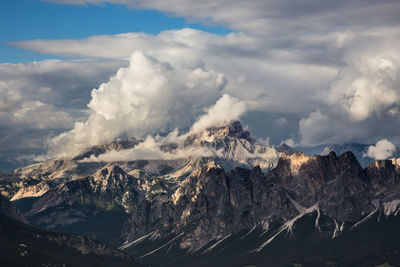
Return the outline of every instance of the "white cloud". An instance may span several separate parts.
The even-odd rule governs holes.
[[[74,50],[77,55],[93,57],[127,57],[133,49],[143,49],[147,55],[159,62],[160,70],[150,68],[148,73],[136,79],[144,85],[145,79],[154,75],[153,83],[162,82],[162,76],[156,73],[179,73],[184,76],[200,77],[218,73],[224,73],[222,90],[217,93],[211,90],[202,97],[187,96],[193,99],[206,99],[195,107],[195,113],[186,102],[181,100],[182,94],[174,95],[181,89],[165,91],[171,93],[165,102],[186,103],[176,109],[188,110],[187,120],[179,121],[180,125],[174,125],[172,116],[168,126],[150,129],[152,124],[164,125],[152,119],[143,125],[140,130],[130,131],[127,122],[135,124],[132,119],[127,118],[121,126],[116,118],[132,112],[136,103],[130,101],[130,90],[120,89],[115,95],[112,88],[130,84],[128,71],[123,71],[107,83],[94,90],[89,104],[91,119],[84,123],[77,123],[74,130],[69,134],[53,141],[59,144],[74,135],[83,137],[73,138],[66,143],[79,140],[76,150],[86,144],[88,145],[115,138],[117,132],[127,135],[143,136],[160,131],[167,132],[175,127],[188,128],[199,114],[201,109],[214,103],[222,94],[226,93],[245,103],[248,111],[257,110],[278,114],[278,119],[292,114],[299,118],[299,137],[301,145],[312,145],[326,143],[365,142],[376,140],[376,136],[386,136],[394,140],[398,128],[395,122],[399,119],[395,112],[398,104],[398,56],[391,44],[400,38],[393,30],[369,31],[360,33],[348,32],[310,36],[309,41],[304,38],[288,47],[278,48],[270,45],[268,39],[237,33],[221,36],[190,29],[163,32],[155,36],[140,34],[129,34],[113,36],[96,36],[81,40],[69,40],[67,46],[61,41],[44,41],[39,44],[44,50],[51,49],[58,51]],[[103,125],[105,118],[113,118],[110,128],[100,130],[105,134],[102,138],[88,134],[81,135],[75,131],[99,130],[98,125]],[[320,61],[309,57],[316,43],[326,52],[324,56],[336,60]],[[150,99],[154,97],[154,103],[158,101],[158,93],[152,95],[150,89],[145,96],[148,110],[158,111],[150,108]],[[388,115],[393,122],[384,128],[371,126],[388,119]],[[283,131],[297,127],[270,127],[269,131]],[[178,87],[192,86],[196,81],[180,81]],[[166,74],[168,80],[178,80],[171,74]],[[187,90],[189,96],[197,90]],[[298,134],[294,132],[285,136],[292,136]],[[264,123],[261,116],[258,124]],[[92,143],[87,143],[85,138],[90,139]],[[215,81],[216,76],[212,76],[211,81]],[[156,113],[153,118],[161,118]],[[113,104],[120,98],[118,105]],[[264,138],[271,133],[265,132]],[[175,87],[175,81],[169,85]],[[143,71],[138,66],[136,71]],[[296,47],[296,53],[291,52]],[[128,69],[134,70],[134,65]],[[204,74],[195,73],[195,70]]]
[[[383,160],[388,158],[393,155],[396,149],[395,145],[394,145],[389,141],[387,139],[383,139],[379,141],[374,145],[376,146],[372,145],[368,148],[366,156],[373,158],[377,160]]]
[[[368,143],[374,141],[379,137],[384,136],[393,140],[399,141],[398,128],[399,117],[397,111],[400,105],[400,57],[394,44],[400,40],[400,35],[390,30],[371,31],[360,34],[353,34],[352,38],[342,41],[342,57],[345,64],[341,68],[337,78],[322,95],[325,100],[320,103],[313,112],[301,119],[299,123],[299,132],[303,145],[311,145],[329,143],[364,142]]]
[[[214,103],[221,96],[225,83],[224,75],[203,69],[191,69],[175,68],[154,58],[140,52],[136,52],[132,55],[129,67],[119,69],[116,75],[97,89],[93,89],[92,98],[88,105],[90,114],[86,122],[77,122],[72,130],[61,134],[52,139],[49,145],[49,156],[70,156],[89,146],[107,142],[119,137],[133,136],[138,138],[161,133],[167,133],[176,128],[183,129],[188,128],[202,111],[204,107]]]
[[[224,35],[217,35],[191,29],[165,31],[155,35],[140,33],[127,33],[110,36],[101,35],[79,40],[34,40],[11,43],[18,47],[43,53],[80,58],[80,61],[49,61],[21,64],[0,64],[0,126],[6,129],[0,135],[1,147],[12,148],[12,143],[25,144],[14,140],[28,140],[37,147],[47,138],[69,129],[73,119],[75,128],[53,139],[49,155],[56,155],[61,151],[76,151],[83,147],[118,137],[139,136],[161,132],[166,133],[176,127],[187,130],[206,107],[211,106],[225,93],[245,104],[247,112],[261,111],[265,114],[274,114],[274,119],[269,121],[261,114],[253,125],[274,124],[274,120],[283,127],[268,127],[264,135],[292,137],[303,145],[312,145],[324,143],[373,142],[383,137],[398,142],[400,129],[399,56],[396,45],[400,41],[399,22],[400,3],[396,1],[337,1],[307,0],[303,1],[279,0],[254,1],[224,0],[211,1],[177,0],[170,1],[150,0],[143,1],[113,0],[50,0],[54,3],[87,4],[113,3],[124,4],[133,8],[158,10],[171,15],[184,17],[190,21],[200,21],[214,25],[222,25],[238,31]],[[108,82],[109,77],[122,67],[126,67],[134,51],[142,51],[148,56],[127,68],[123,68]],[[53,122],[46,123],[40,118],[50,116],[54,113]],[[289,118],[287,125],[278,118]],[[8,114],[21,114],[17,119]],[[290,129],[293,133],[279,134]]]
[[[104,162],[123,161],[146,160],[169,160],[185,158],[190,157],[205,157],[222,156],[218,151],[211,150],[207,148],[191,147],[185,147],[181,146],[173,151],[163,151],[159,146],[168,141],[168,139],[166,138],[147,136],[145,140],[137,145],[133,148],[119,151],[112,150],[96,157],[92,155],[90,158],[84,159],[81,161],[86,162]],[[184,136],[180,136],[181,139]]]
[[[195,134],[201,133],[205,129],[212,127],[218,127],[223,126],[232,121],[237,120],[245,113],[247,108],[245,103],[241,102],[237,99],[225,94],[217,101],[215,105],[207,110],[207,114],[203,115],[195,122],[191,128],[191,132]]]
[[[101,62],[97,60],[69,61],[47,60],[48,61],[14,64],[0,64],[0,129],[0,168],[8,167],[3,161],[19,163],[21,159],[26,163],[27,158],[20,155],[33,155],[37,153],[43,153],[44,145],[49,137],[71,128],[75,121],[84,119],[87,113],[83,109],[90,99],[90,89],[102,82],[120,66],[126,63],[114,61]]]
[[[337,81],[333,83],[329,95],[331,104],[339,104],[349,114],[351,121],[361,121],[369,117],[374,114],[381,115],[400,103],[400,92],[398,89],[400,86],[400,57],[392,42],[396,42],[400,39],[400,35],[397,34],[382,41],[374,36],[363,36],[355,41],[351,41],[348,45],[349,47],[344,56],[344,61],[347,65],[342,68]],[[388,42],[389,38],[393,40]]]
[[[280,143],[280,145],[285,144],[293,148],[294,146],[295,148],[296,144],[293,138],[288,138],[290,139],[285,140]]]
[[[194,134],[200,134],[210,127],[219,127],[224,126],[233,121],[239,119],[242,114],[246,111],[246,105],[242,102],[225,94],[212,106],[205,110],[206,113],[200,116],[187,133],[180,135],[177,129],[170,132],[167,136],[163,137],[158,135],[154,137],[148,134],[146,139],[133,148],[120,151],[113,150],[101,155],[97,157],[92,156],[82,161],[94,162],[103,161],[107,162],[112,161],[131,161],[140,159],[151,160],[157,160],[162,159],[167,160],[184,158],[189,157],[222,157],[222,152],[205,147],[191,146],[185,146],[185,140]],[[264,158],[276,156],[276,150],[268,150],[263,154],[246,155],[249,157],[264,157]],[[166,144],[176,144],[177,148],[171,151],[165,151],[160,148]]]
[[[44,129],[62,129],[69,128],[73,126],[73,119],[70,114],[66,112],[61,110],[57,110],[54,106],[38,101],[27,101],[22,103],[20,108],[16,110],[12,115],[12,120],[19,123],[21,125],[25,124],[25,126],[29,125],[33,128]]]
[[[387,114],[394,117],[400,114],[400,111],[398,107],[394,107],[394,108],[389,109],[387,113],[389,113]]]
[[[15,89],[3,88],[0,92],[0,112],[6,112],[13,109],[16,106],[20,103],[21,99],[21,95],[19,90]]]

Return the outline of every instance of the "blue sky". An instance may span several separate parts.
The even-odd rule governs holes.
[[[92,35],[107,34],[114,34],[130,32],[144,32],[150,34],[156,34],[164,30],[179,29],[188,27],[218,34],[223,34],[230,31],[222,27],[211,27],[205,26],[200,23],[188,23],[184,18],[172,17],[164,14],[158,11],[150,10],[137,10],[128,8],[122,5],[110,4],[76,6],[77,5],[60,5],[38,0],[2,0],[0,3],[0,9],[3,13],[0,17],[0,63],[15,63],[41,60],[61,57],[27,51],[7,45],[7,42],[15,41],[39,39],[81,39]]]

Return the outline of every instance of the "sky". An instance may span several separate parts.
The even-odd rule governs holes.
[[[240,119],[256,138],[266,140],[275,145],[285,142],[298,147],[309,147],[326,144],[364,143],[373,145],[370,155],[385,156],[400,142],[400,53],[398,46],[400,39],[400,2],[388,0],[327,1],[323,0],[215,0],[211,1],[177,0],[46,0],[5,0],[0,2],[2,13],[0,17],[0,168],[9,168],[47,159],[72,156],[86,147],[122,138],[167,135],[175,130],[184,133],[198,124],[210,110],[219,110],[206,123],[221,123],[221,118]]]
[[[18,63],[32,61],[39,61],[47,59],[66,59],[57,55],[37,53],[33,51],[19,49],[13,46],[7,45],[10,42],[35,39],[80,39],[95,35],[109,35],[130,32],[144,32],[148,34],[156,34],[164,30],[179,29],[186,27],[203,30],[214,33],[223,34],[232,31],[226,28],[209,26],[207,27],[200,23],[189,23],[185,18],[169,16],[157,10],[142,10],[126,8],[124,5],[118,4],[103,3],[96,5],[59,5],[39,0],[4,0],[0,2],[0,8],[3,12],[0,18],[0,34],[0,63]]]

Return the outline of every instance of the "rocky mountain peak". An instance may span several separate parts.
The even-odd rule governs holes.
[[[94,175],[94,180],[98,181],[101,180],[107,180],[112,179],[122,181],[122,180],[126,180],[128,175],[125,171],[118,166],[113,164],[109,164],[96,172]]]
[[[252,140],[250,136],[250,132],[243,129],[242,124],[238,121],[234,121],[224,126],[218,127],[212,127],[207,129],[206,131],[208,135],[213,136],[219,138],[230,137],[249,140]]]
[[[358,161],[356,157],[353,152],[349,151],[347,151],[343,153],[338,157],[344,159],[345,159],[352,162],[357,162],[358,164]],[[336,153],[333,151],[331,151],[328,155],[329,156],[333,156],[333,154],[336,158]]]
[[[263,171],[267,171],[276,166],[281,153],[274,148],[258,142],[252,138],[249,132],[244,129],[239,121],[234,121],[226,125],[218,127],[211,127],[199,134],[195,134],[189,135],[185,141],[185,146],[200,147],[206,148],[212,151],[215,151],[219,158],[223,158],[226,162],[221,165],[226,169],[231,169],[232,166],[260,166]]]
[[[311,160],[313,157],[298,151],[290,155],[287,155],[284,151],[281,155],[281,159],[279,161],[277,168],[282,167],[282,165],[288,165],[290,173],[294,174],[297,173],[301,166],[302,166]]]

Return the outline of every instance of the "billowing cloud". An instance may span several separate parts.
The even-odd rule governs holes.
[[[246,110],[246,104],[225,94],[212,106],[206,109],[204,114],[200,115],[188,132],[180,135],[177,129],[171,131],[168,135],[164,137],[157,135],[154,137],[148,134],[144,141],[130,149],[119,151],[112,150],[97,157],[92,156],[84,161],[129,161],[141,159],[150,160],[162,159],[167,160],[177,159],[189,157],[222,157],[222,152],[205,147],[189,146],[185,146],[185,142],[187,138],[193,135],[198,135],[204,133],[206,129],[213,127],[219,127],[224,126],[231,122],[239,119]],[[277,157],[275,149],[265,151],[265,154],[249,154],[248,157]],[[177,149],[170,151],[163,150],[162,145],[175,144]]]
[[[348,114],[352,121],[361,121],[373,115],[381,116],[387,113],[400,103],[400,67],[400,57],[394,44],[400,38],[399,34],[390,37],[386,36],[385,40],[380,40],[381,34],[377,35],[372,33],[372,34],[365,35],[355,41],[350,41],[348,46],[354,48],[347,50],[344,56],[344,62],[347,64],[341,70],[337,81],[333,83],[329,95],[331,104],[339,104]]]
[[[20,143],[11,140],[22,139],[38,148],[46,138],[52,137],[49,147],[51,156],[66,155],[86,146],[119,137],[135,136],[144,138],[149,134],[166,134],[177,126],[181,130],[189,130],[194,121],[204,112],[203,108],[212,106],[226,93],[241,105],[245,102],[250,128],[261,138],[271,137],[272,143],[277,144],[290,137],[296,144],[310,146],[319,144],[356,142],[373,143],[385,137],[394,142],[400,142],[399,54],[395,45],[400,42],[398,15],[400,11],[400,2],[391,0],[377,1],[337,1],[307,0],[303,1],[281,0],[254,1],[222,0],[213,1],[175,0],[171,1],[149,0],[144,1],[112,0],[49,0],[54,3],[86,5],[85,4],[117,3],[133,8],[158,10],[171,15],[233,29],[233,33],[218,35],[191,29],[169,30],[153,35],[142,33],[130,33],[92,36],[78,40],[32,40],[10,43],[17,47],[43,53],[82,59],[70,61],[49,61],[34,63],[0,65],[0,126],[5,129],[0,136],[2,144]],[[55,129],[51,129],[53,123],[45,123],[39,118],[49,116],[54,113]],[[142,57],[134,51],[144,51]]]
[[[72,130],[61,134],[52,139],[49,145],[50,156],[70,156],[88,146],[104,143],[119,137],[128,137],[133,136],[138,138],[161,133],[168,133],[175,128],[182,129],[189,127],[204,108],[216,102],[225,86],[225,80],[224,75],[200,68],[192,69],[174,68],[170,64],[161,62],[154,58],[137,51],[132,56],[128,67],[119,69],[117,73],[106,83],[101,84],[99,88],[92,90],[92,98],[88,105],[90,116],[85,122],[77,122]],[[224,97],[222,102],[226,101]]]
[[[292,43],[290,47],[282,44],[287,40],[276,40],[272,43],[269,38],[256,37],[241,33],[232,33],[222,36],[191,29],[183,29],[174,31],[166,31],[154,36],[143,34],[126,34],[111,36],[95,36],[81,40],[30,41],[14,43],[20,47],[46,53],[53,53],[64,56],[106,58],[128,58],[133,51],[139,50],[153,56],[163,62],[167,62],[176,68],[204,68],[225,74],[227,83],[228,93],[232,96],[252,103],[250,109],[261,110],[272,112],[295,114],[306,114],[313,111],[313,107],[320,101],[321,93],[337,75],[339,62],[336,55],[329,57],[329,53],[320,53],[324,59],[316,61],[313,55],[314,44],[309,44],[302,40]],[[319,41],[323,47],[335,42],[336,36],[328,36]]]
[[[119,61],[110,61],[104,62],[96,60],[76,61],[69,61],[47,60],[48,61],[14,64],[0,64],[0,168],[7,168],[31,162],[37,153],[43,153],[44,146],[48,138],[73,127],[75,121],[84,120],[86,116],[85,106],[90,98],[90,89],[105,80],[121,66],[127,64]]]
[[[386,139],[382,139],[377,142],[376,145],[372,145],[368,148],[366,156],[373,158],[377,160],[383,160],[388,158],[393,155],[396,149],[395,145],[394,145],[389,141]]]
[[[66,146],[73,148],[72,142],[77,142],[76,151],[85,144],[90,145],[121,136],[142,136],[159,132],[165,132],[176,127],[189,128],[202,109],[213,104],[222,94],[226,93],[246,103],[246,107],[250,112],[257,111],[276,114],[276,118],[268,123],[272,124],[260,137],[265,138],[270,135],[290,137],[302,145],[313,145],[326,143],[373,142],[385,136],[396,141],[398,114],[398,56],[391,44],[400,39],[393,30],[369,31],[361,33],[322,34],[316,42],[303,40],[292,44],[290,48],[276,48],[269,45],[265,38],[236,33],[220,36],[190,29],[167,31],[155,36],[140,34],[92,37],[87,39],[68,41],[69,49],[75,50],[76,56],[125,58],[134,49],[143,49],[149,62],[146,66],[160,65],[149,68],[147,74],[136,78],[130,78],[130,70],[119,71],[114,78],[93,91],[89,106],[90,119],[83,123],[77,123],[72,131],[67,135],[53,139],[52,143],[60,144],[64,142]],[[172,116],[168,126],[155,121],[161,117],[156,114],[138,130],[128,130],[127,122],[135,126],[135,121],[129,118],[122,120],[123,114],[130,114],[138,103],[130,102],[130,90],[118,89],[116,94],[112,88],[128,88],[134,79],[143,84],[150,77],[157,77],[147,86],[157,88],[156,82],[162,83],[163,72],[170,73],[165,76],[168,81],[180,80],[180,82],[171,82],[170,86],[182,88],[198,82],[188,80],[205,75],[213,81],[220,80],[215,90],[210,90],[200,98],[199,95],[188,97],[197,90],[186,90],[188,99],[205,99],[196,106],[194,113],[183,94],[176,94],[181,89],[164,91],[172,93],[164,100],[184,105],[175,108],[188,111],[186,120],[180,120],[178,125],[174,125]],[[308,56],[315,42],[319,43],[334,60],[317,61]],[[145,97],[148,109],[157,114],[157,110],[149,107],[165,102],[159,101],[157,90],[149,90]],[[59,51],[67,50],[62,40],[44,42],[39,45],[44,49],[50,48]],[[283,124],[285,117],[297,116],[297,120],[291,119],[290,124],[299,123],[297,136],[296,126]],[[258,116],[252,124],[257,126],[267,123],[266,116]],[[142,70],[140,64],[127,68],[138,73]],[[104,137],[92,136],[89,132],[103,131]],[[388,127],[370,127],[386,120]],[[104,129],[98,127],[105,124],[106,119],[110,126]],[[161,126],[157,129],[151,127],[151,123]],[[292,48],[301,49],[295,53],[291,52]],[[294,131],[283,134],[278,131]],[[121,47],[121,49],[110,49],[110,47]],[[175,76],[188,77],[176,79]],[[111,51],[117,51],[114,56]],[[62,145],[57,150],[62,151]],[[283,140],[276,140],[277,144]]]
[[[340,70],[338,76],[323,95],[325,99],[314,111],[299,121],[299,131],[303,145],[309,145],[329,143],[364,142],[368,143],[375,142],[383,136],[399,142],[398,131],[399,114],[397,113],[400,103],[400,58],[393,44],[400,40],[400,34],[389,31],[370,32],[342,41],[344,66]]]
[[[210,127],[218,127],[223,126],[232,121],[239,119],[242,114],[246,112],[246,104],[240,101],[225,94],[216,102],[216,104],[207,110],[207,114],[201,116],[198,121],[195,122],[191,128],[191,133],[197,134],[206,129]]]

